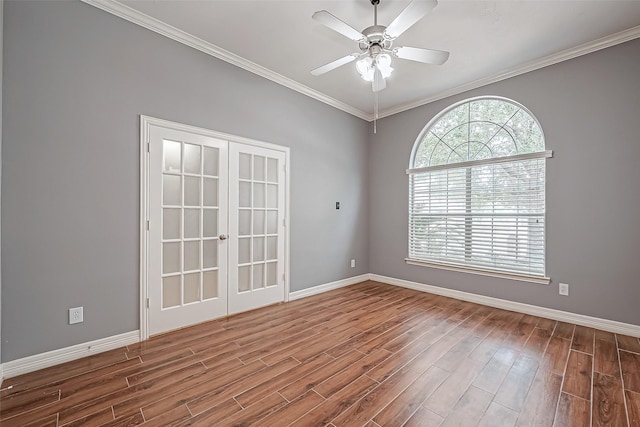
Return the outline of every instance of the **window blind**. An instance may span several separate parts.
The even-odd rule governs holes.
[[[541,152],[521,158],[514,156],[512,160],[507,162],[490,159],[485,163],[476,161],[471,165],[452,164],[443,167],[410,171],[409,240],[409,258],[415,260],[498,270],[543,277],[545,273],[545,159],[550,152]]]

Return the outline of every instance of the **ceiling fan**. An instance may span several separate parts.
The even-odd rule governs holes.
[[[366,28],[361,33],[325,10],[315,12],[311,18],[348,38],[358,43],[360,52],[350,54],[311,71],[312,75],[317,76],[328,72],[357,59],[356,68],[361,77],[365,80],[371,82],[373,92],[378,92],[386,88],[386,79],[393,70],[391,63],[392,56],[397,58],[415,61],[428,64],[441,65],[448,59],[450,53],[444,51],[411,47],[393,47],[394,40],[427,14],[437,5],[437,0],[413,0],[394,20],[389,26],[377,25],[377,6],[381,0],[369,0],[374,7],[374,25]]]

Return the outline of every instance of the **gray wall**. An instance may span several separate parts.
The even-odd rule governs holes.
[[[0,0],[0,231],[1,229],[1,186],[2,166],[1,168],[2,160],[2,102],[3,62],[2,63],[3,55],[3,34],[4,12],[4,0]],[[1,265],[2,265],[1,256],[0,257],[0,363],[2,362],[1,349],[2,344],[1,325],[1,298],[2,286],[1,275],[2,270]],[[0,233],[0,243],[1,241],[1,231]],[[0,255],[1,253],[1,247],[0,249]]]
[[[368,169],[367,146],[371,125],[333,108],[80,2],[5,2],[3,171],[2,188],[2,361],[6,361],[139,329],[139,114],[143,114],[291,147],[291,290],[294,291],[368,272]],[[85,322],[67,326],[67,308],[83,305]],[[350,269],[349,259],[357,258],[357,268]],[[342,209],[335,211],[335,202],[340,200]]]
[[[640,116],[640,39],[445,99],[380,120],[377,134],[373,137],[370,155],[370,264],[372,273],[541,306],[640,325],[640,276],[639,267],[640,245],[640,149],[638,121]],[[554,150],[554,158],[547,160],[547,275],[553,279],[550,286],[538,285],[409,265],[403,261],[407,254],[408,178],[405,174],[413,144],[426,123],[444,108],[460,100],[479,95],[496,95],[511,98],[529,108],[540,122],[545,134],[547,149]],[[570,283],[570,297],[558,296],[558,282]]]

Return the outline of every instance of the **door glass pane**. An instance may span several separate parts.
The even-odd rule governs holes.
[[[204,240],[203,243],[203,268],[213,268],[218,266],[218,255],[217,251],[218,247],[218,240]]]
[[[201,160],[200,146],[191,144],[185,144],[184,149],[184,173],[200,174]]]
[[[239,235],[251,235],[251,210],[239,210]]]
[[[270,234],[276,234],[277,232],[277,216],[278,212],[276,211],[268,211],[267,214],[267,233]]]
[[[162,308],[167,308],[181,305],[181,275],[176,276],[166,277],[162,279]]]
[[[173,243],[163,243],[163,274],[178,272],[180,271],[180,260],[181,242],[175,242]]]
[[[183,298],[184,304],[195,302],[200,300],[200,278],[201,272],[184,275],[184,294]]]
[[[251,183],[247,182],[239,182],[239,207],[251,207]]]
[[[267,264],[267,279],[266,286],[272,286],[277,285],[277,262],[271,262]]]
[[[253,266],[253,290],[257,289],[265,287],[264,286],[264,264],[260,263],[262,264],[257,264]]]
[[[273,236],[275,237],[267,237],[267,258],[268,260],[272,260],[277,259],[277,237]]]
[[[239,264],[244,264],[250,262],[250,250],[251,238],[238,238],[238,260]]]
[[[265,179],[265,158],[262,156],[255,156],[254,159],[254,177],[253,179],[257,181],[264,181]]]
[[[253,206],[257,208],[264,208],[265,206],[265,185],[260,183],[254,183],[253,187],[254,193],[254,200],[253,198],[254,203]]]
[[[204,206],[210,206],[214,207],[218,206],[218,180],[214,178],[204,178],[204,182],[203,203]]]
[[[163,204],[177,206],[181,205],[181,176],[171,175],[163,175]]]
[[[195,177],[185,176],[185,198],[184,202],[185,206],[200,206],[200,177]]]
[[[218,176],[219,154],[219,149],[217,148],[204,147],[204,175]]]
[[[270,208],[277,208],[278,206],[278,199],[277,201],[278,193],[278,186],[276,185],[268,184],[267,187],[267,207]]]
[[[203,273],[203,299],[209,299],[218,297],[218,270],[214,271],[208,271]]]
[[[181,144],[182,143],[168,140],[163,140],[163,171],[180,172],[181,158]]]
[[[251,288],[250,282],[251,270],[251,266],[243,266],[238,268],[238,291],[240,292],[249,291]]]
[[[254,210],[256,211],[253,211],[254,220],[253,227],[253,234],[256,235],[261,235],[265,234],[265,211],[258,210]]]
[[[253,260],[254,262],[259,261],[264,261],[264,237],[254,237],[253,242]]]
[[[184,212],[185,217],[184,230],[184,238],[200,238],[200,209],[185,209]]]
[[[203,209],[203,237],[216,237],[218,234],[218,209]]]
[[[278,161],[279,160],[270,158],[268,159],[267,160],[267,180],[270,182],[278,182],[278,178],[277,169]]]
[[[181,209],[163,209],[163,239],[167,240],[172,239],[180,239],[181,217]]]
[[[200,269],[200,241],[193,242],[184,242],[184,271],[188,271]]]
[[[242,179],[248,179],[248,180],[252,179],[251,170],[251,155],[243,153],[240,153],[239,158],[239,178]]]

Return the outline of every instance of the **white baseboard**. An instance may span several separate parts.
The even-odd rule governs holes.
[[[52,366],[121,347],[135,343],[140,342],[140,331],[137,330],[80,344],[35,355],[7,362],[0,366],[0,372],[4,372],[3,378],[9,378]]]
[[[369,274],[369,280],[421,291],[503,309],[537,316],[602,330],[625,335],[640,337],[640,326],[611,320],[598,318],[574,313],[517,302],[455,290],[399,279],[373,274]]]
[[[290,292],[289,297],[289,301],[291,301],[310,296],[326,292],[332,290],[369,280],[370,274],[364,274],[362,275],[356,276],[320,285],[298,291]]]

